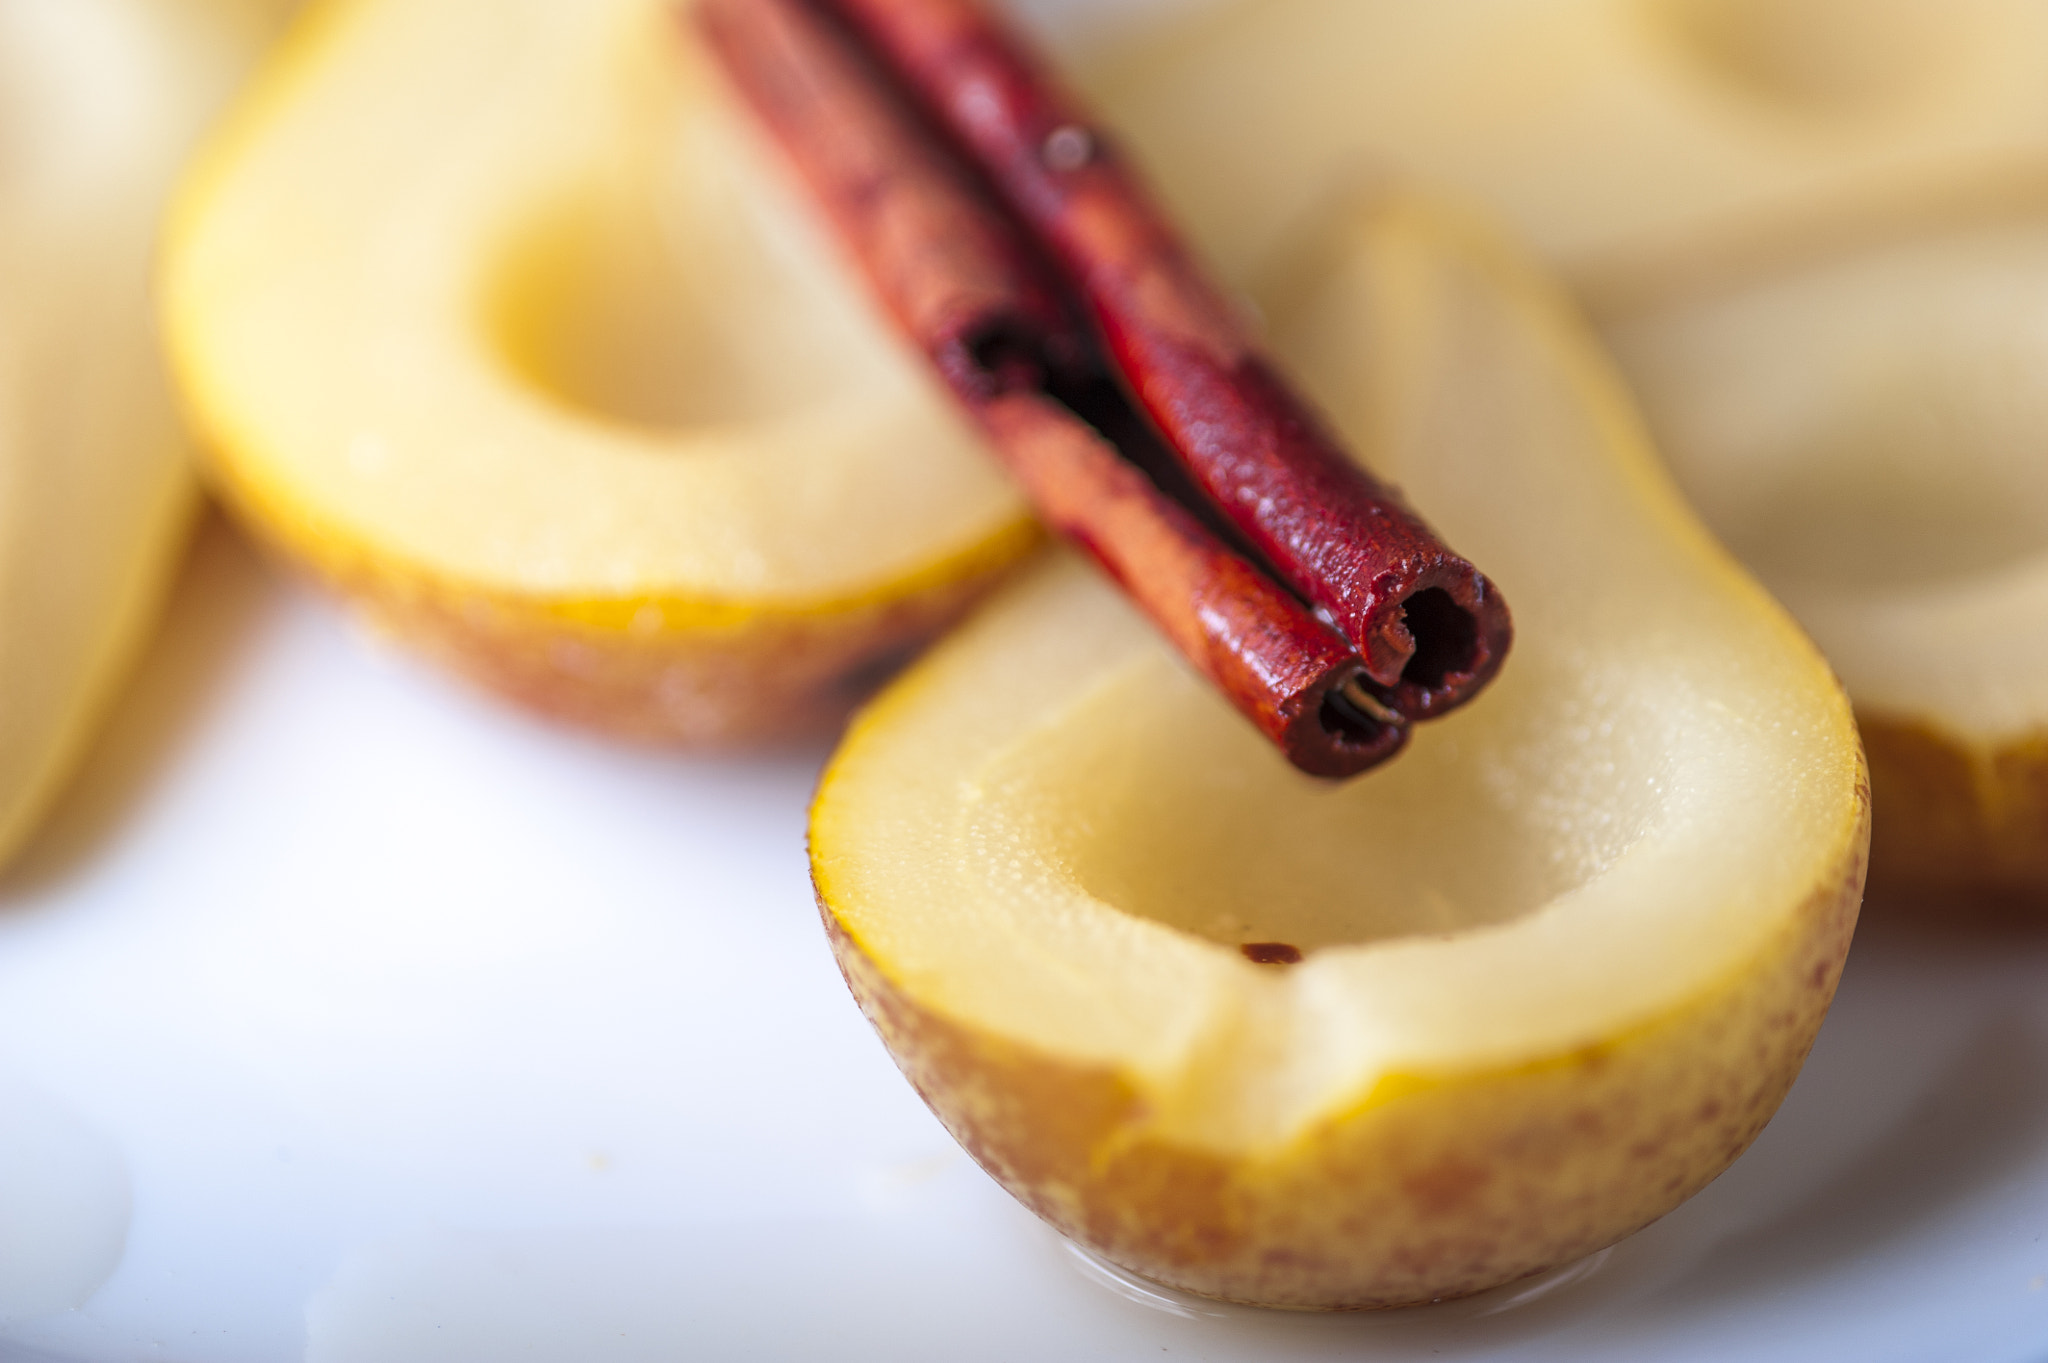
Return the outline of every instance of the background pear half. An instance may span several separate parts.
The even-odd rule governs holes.
[[[1879,806],[1872,883],[1914,889],[1959,886],[1990,893],[2048,894],[2048,458],[2048,219],[2021,216],[1835,251],[1682,302],[1611,319],[1608,336],[1650,412],[1659,442],[1693,501],[1813,634],[1856,700]]]
[[[1037,540],[1033,522],[946,397],[877,319],[774,156],[733,108],[669,0],[333,0],[314,11],[188,187],[172,230],[164,283],[165,324],[186,395],[229,500],[270,541],[355,597],[383,624],[478,679],[541,709],[632,736],[697,741],[773,738],[833,724],[910,650],[955,618]]]
[[[143,641],[175,569],[196,500],[187,444],[160,353],[150,284],[161,213],[189,150],[290,8],[273,0],[18,0],[0,7],[0,144],[0,436],[0,860],[17,851],[71,769]]]
[[[1222,267],[1247,281],[1327,202],[1394,170],[1454,185],[1499,209],[1589,300],[1642,400],[1659,447],[1707,520],[1813,632],[1847,686],[1867,729],[1878,810],[1873,883],[2048,894],[2048,460],[2048,340],[2040,320],[2048,293],[2048,5],[2030,0],[1398,0],[1263,0],[1212,7],[1093,69],[1088,79]]]
[[[1797,1072],[1831,997],[1859,905],[1870,807],[1848,702],[1807,637],[1702,530],[1658,466],[1616,377],[1566,303],[1485,232],[1432,206],[1399,198],[1343,217],[1281,287],[1261,294],[1280,351],[1358,451],[1496,579],[1516,604],[1517,656],[1484,697],[1418,734],[1398,764],[1335,788],[1296,774],[1187,671],[1113,592],[1065,557],[1008,591],[865,710],[827,771],[812,815],[813,876],[844,973],[899,1064],[954,1135],[1011,1191],[1067,1234],[1142,1276],[1212,1297],[1297,1308],[1382,1307],[1468,1293],[1586,1255],[1663,1214],[1723,1170],[1764,1126]],[[1254,965],[1257,944],[1296,948],[1299,965]]]
[[[1229,272],[1253,270],[1352,186],[1386,175],[1420,177],[1489,204],[1572,285],[1603,308],[1643,287],[1652,291],[1880,222],[1903,223],[2048,200],[2048,7],[2035,0],[1438,0],[1193,0],[1185,17],[1088,61],[1080,76],[1140,151],[1197,238]]]

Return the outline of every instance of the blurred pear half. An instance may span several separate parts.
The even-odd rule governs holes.
[[[1873,883],[1916,890],[1944,887],[2048,897],[2048,458],[2048,218],[2021,216],[1840,251],[1610,320],[1607,332],[1679,480],[1704,516],[1814,635],[1853,697],[1869,751],[1879,831],[1873,850]]]
[[[696,742],[768,739],[829,726],[904,656],[956,616],[1036,541],[1028,514],[916,358],[887,333],[774,157],[727,100],[674,5],[655,0],[341,0],[318,8],[186,190],[167,259],[164,315],[179,372],[226,495],[266,539],[354,598],[381,624],[471,676],[538,709],[630,736]]]
[[[17,851],[70,773],[145,640],[176,569],[196,497],[188,449],[161,356],[150,286],[162,210],[190,149],[281,20],[285,5],[232,0],[19,0],[0,9],[0,294],[8,303],[0,312],[0,860]]]
[[[1200,240],[1227,269],[1242,272],[1269,260],[1335,196],[1389,173],[1447,185],[1494,209],[1554,268],[1596,301],[1706,273],[1867,224],[2048,198],[2048,9],[2031,0],[1435,0],[1195,0],[1188,13],[1084,64],[1084,81],[1157,174]]]

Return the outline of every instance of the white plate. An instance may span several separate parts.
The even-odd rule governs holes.
[[[279,578],[218,524],[208,527],[164,632],[74,794],[0,895],[0,1359],[216,1363],[839,1358],[900,1360],[1207,1359],[2025,1360],[2048,1352],[2048,938],[1870,925],[1812,1062],[1777,1121],[1732,1172],[1674,1215],[1593,1261],[1474,1301],[1384,1315],[1315,1317],[1219,1307],[1152,1289],[1076,1255],[969,1164],[896,1073],[838,979],[815,918],[801,843],[817,750],[756,760],[697,760],[616,749],[501,709],[388,652],[323,600]]]

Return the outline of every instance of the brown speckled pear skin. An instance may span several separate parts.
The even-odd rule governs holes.
[[[2038,732],[1986,749],[1927,723],[1859,710],[1858,719],[1869,762],[1878,833],[1873,840],[1871,878],[1873,891],[1911,895],[1943,890],[1959,890],[2037,905],[2048,904],[2048,731]]]
[[[930,1012],[887,976],[825,907],[824,922],[848,984],[898,1064],[946,1127],[990,1174],[1051,1225],[1110,1260],[1155,1282],[1211,1298],[1287,1308],[1338,1310],[1390,1307],[1467,1295],[1591,1254],[1663,1215],[1718,1176],[1761,1132],[1796,1077],[1835,991],[1861,901],[1870,826],[1867,784],[1850,847],[1754,963],[1733,972],[1725,985],[1608,1043],[1501,1071],[1388,1079],[1366,1100],[1262,1158],[1231,1158],[1149,1139],[1135,1090],[1110,1070],[1078,1068]]]
[[[888,589],[850,601],[732,609],[727,620],[698,603],[681,603],[671,624],[661,602],[554,602],[474,583],[445,582],[417,566],[391,563],[255,506],[255,491],[237,486],[226,468],[215,463],[212,480],[242,524],[278,557],[307,572],[396,641],[533,713],[629,741],[714,749],[826,737],[899,666],[956,623],[1015,569],[1043,539],[1034,524],[1023,519]],[[634,628],[635,617],[661,621],[652,631]]]
[[[1001,578],[981,576],[949,582],[928,591],[833,612],[764,613],[729,631],[669,634],[648,640],[551,616],[544,608],[458,590],[429,594],[412,585],[381,592],[357,582],[345,590],[377,626],[474,683],[542,716],[626,740],[700,748],[742,747],[830,735],[893,672],[964,616]]]

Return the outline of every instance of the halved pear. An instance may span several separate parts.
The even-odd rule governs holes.
[[[1351,214],[1266,302],[1281,352],[1364,457],[1492,575],[1517,604],[1517,655],[1485,697],[1419,734],[1399,764],[1339,788],[1299,777],[1186,671],[1121,600],[1072,560],[1056,561],[1001,597],[864,712],[826,773],[812,817],[812,871],[846,978],[902,1068],[953,1133],[996,1178],[1065,1233],[1140,1275],[1208,1296],[1290,1307],[1377,1307],[1473,1292],[1594,1251],[1664,1213],[1718,1174],[1763,1127],[1794,1077],[1831,997],[1858,906],[1869,820],[1864,769],[1848,703],[1804,635],[1701,529],[1662,473],[1609,366],[1562,299],[1481,230],[1412,200]]]
[[[1200,241],[1230,270],[1265,261],[1352,180],[1394,172],[1449,185],[1491,206],[1574,285],[1602,299],[1859,226],[1997,203],[2040,201],[2048,180],[2048,8],[2027,0],[1275,0],[1231,0],[1104,55],[1084,72],[1085,82],[1152,166]]]
[[[266,41],[284,6],[262,0],[41,0],[0,6],[0,102],[7,110],[0,169],[0,416],[0,861],[16,851],[66,777],[139,649],[174,573],[195,499],[187,446],[160,357],[149,284],[162,206],[193,143]]]
[[[2039,216],[2048,170],[2048,8],[2027,0],[1446,0],[1263,0],[1226,6],[1102,64],[1090,79],[1219,256],[1243,277],[1319,202],[1393,166],[1459,185],[1504,212],[1593,302],[1681,482],[1706,518],[1809,628],[1846,683],[1866,728],[1878,811],[1874,876],[1891,884],[2048,893],[2048,552],[2047,375],[2048,231]]]
[[[952,619],[1036,540],[1025,510],[917,360],[888,337],[773,156],[728,102],[669,0],[338,0],[317,11],[186,190],[165,265],[165,319],[178,370],[227,495],[267,538],[358,599],[379,621],[495,687],[545,709],[631,735],[704,741],[787,734],[837,719],[899,657]]]
[[[1707,520],[1809,629],[1854,699],[1870,755],[1878,821],[1872,876],[1893,884],[2048,893],[2048,459],[2048,220],[2022,217],[1841,252],[1610,321],[1608,333],[1679,479]]]

